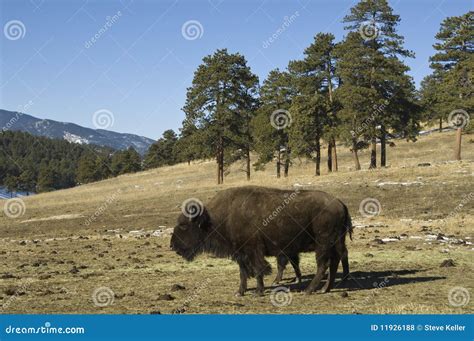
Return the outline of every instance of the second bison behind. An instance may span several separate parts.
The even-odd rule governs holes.
[[[171,248],[190,262],[201,252],[208,252],[218,257],[230,258],[238,263],[240,271],[240,283],[238,294],[243,295],[247,289],[247,278],[256,276],[257,284],[257,294],[264,294],[264,276],[271,272],[270,264],[265,260],[265,256],[274,256],[278,259],[297,260],[299,252],[315,251],[317,266],[316,274],[306,289],[307,293],[313,292],[322,280],[329,267],[329,274],[322,291],[327,292],[333,286],[339,262],[343,260],[345,273],[348,273],[347,254],[345,239],[347,233],[352,234],[351,220],[347,207],[338,199],[322,191],[304,190],[288,190],[251,186],[246,186],[220,191],[205,207],[197,200],[188,200],[183,207],[183,212],[179,217],[171,239]]]

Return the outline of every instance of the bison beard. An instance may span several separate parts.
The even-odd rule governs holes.
[[[237,294],[243,295],[247,289],[247,278],[256,276],[257,284],[257,294],[264,294],[264,276],[271,273],[270,264],[265,260],[265,256],[276,256],[279,263],[278,279],[288,261],[294,266],[297,278],[301,278],[298,253],[308,251],[316,251],[317,271],[306,290],[309,294],[316,289],[329,267],[329,275],[322,290],[327,293],[333,285],[339,262],[343,259],[344,273],[348,272],[347,251],[345,244],[345,236],[352,233],[351,219],[346,206],[338,199],[324,192],[307,190],[293,191],[251,186],[222,190],[212,199],[199,216],[187,218],[183,213],[179,217],[171,239],[171,248],[190,262],[201,252],[209,252],[218,257],[229,257],[238,263],[240,271],[240,286]]]

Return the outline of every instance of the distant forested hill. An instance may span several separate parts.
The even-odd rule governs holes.
[[[13,131],[0,132],[0,186],[4,186],[9,191],[42,192],[72,187],[78,184],[91,182],[122,174],[141,170],[141,156],[132,148],[121,151],[115,151],[110,148],[93,145],[83,145],[62,140],[36,136],[23,132]]]
[[[33,135],[59,139],[64,139],[70,142],[81,144],[93,144],[112,148],[118,150],[123,150],[132,147],[143,156],[154,140],[145,137],[132,134],[120,133],[102,129],[92,129],[80,126],[76,124],[62,122],[46,119],[41,119],[22,113],[4,110],[0,110],[0,129],[7,130],[28,132]]]

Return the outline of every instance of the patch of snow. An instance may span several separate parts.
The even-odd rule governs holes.
[[[63,138],[69,142],[73,143],[82,144],[89,144],[89,140],[85,138],[79,136],[66,131],[64,131],[63,134]]]

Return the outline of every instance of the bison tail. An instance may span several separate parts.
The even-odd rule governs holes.
[[[352,240],[353,227],[351,217],[349,213],[349,211],[346,205],[344,204],[343,204],[345,212],[345,220],[344,225],[346,229],[346,234],[348,231],[351,242]]]

